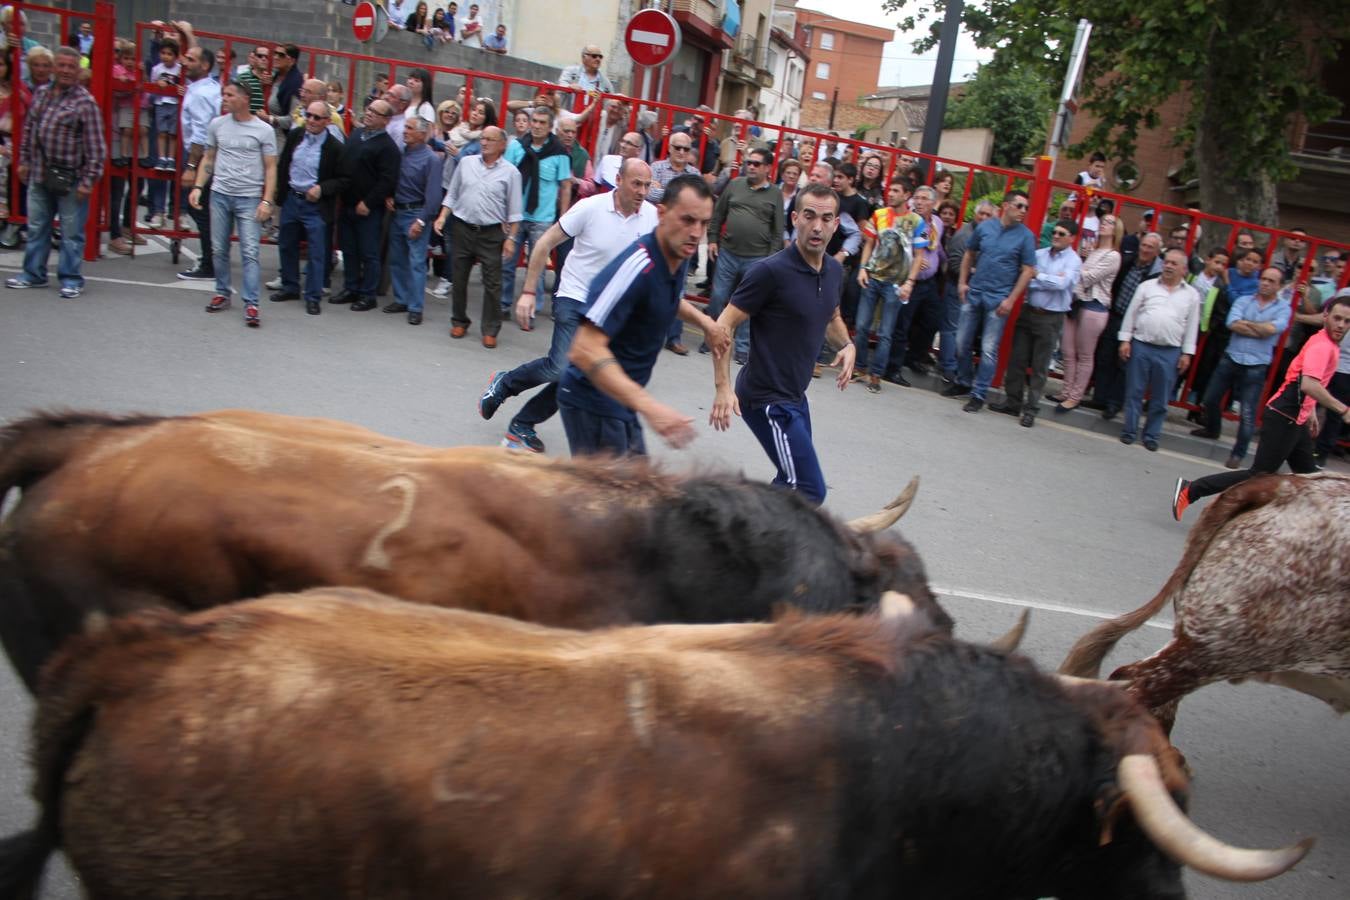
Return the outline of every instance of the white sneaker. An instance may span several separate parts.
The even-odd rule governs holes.
[[[452,288],[452,282],[446,278],[441,278],[438,284],[432,292],[432,295],[439,298],[444,298],[450,295]]]
[[[266,282],[265,287],[269,290],[275,291],[280,290],[283,286],[283,282],[282,277],[278,276],[273,279]]]
[[[162,230],[166,228],[166,220],[163,214],[158,213],[151,216],[147,224],[152,229]]]

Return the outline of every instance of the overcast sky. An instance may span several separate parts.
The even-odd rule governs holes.
[[[878,86],[919,85],[931,83],[937,52],[937,48],[921,56],[915,56],[911,44],[921,32],[917,30],[903,35],[896,30],[894,40],[885,45]],[[884,12],[880,0],[802,0],[798,5],[802,8],[820,12],[847,20],[891,29],[903,16]],[[978,64],[990,60],[992,52],[976,48],[972,40],[963,31],[958,39],[952,74],[952,81],[962,81],[973,75]],[[791,8],[791,0],[778,0],[778,8]]]

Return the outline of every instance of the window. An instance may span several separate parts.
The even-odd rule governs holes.
[[[828,99],[824,92],[817,91],[813,91],[811,95],[813,100],[818,100],[823,101]]]
[[[834,50],[834,37],[833,33],[827,32],[821,32],[820,34],[819,49],[826,50]]]
[[[830,64],[822,62],[817,64],[816,69],[816,78],[826,80],[830,78]]]

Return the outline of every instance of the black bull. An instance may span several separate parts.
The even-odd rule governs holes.
[[[951,625],[931,594],[922,562],[908,541],[884,532],[908,507],[917,483],[878,514],[848,524],[810,506],[795,494],[728,474],[676,475],[634,460],[553,460],[484,447],[428,448],[339,422],[236,410],[170,417],[59,413],[19,420],[0,432],[0,497],[19,486],[22,497],[0,527],[0,641],[30,690],[43,661],[90,617],[158,607],[188,612],[272,592],[324,586],[362,586],[415,602],[489,612],[549,625],[577,628],[660,622],[707,623],[768,619],[776,604],[789,604],[810,612],[871,610],[887,589],[904,594],[939,623]]]

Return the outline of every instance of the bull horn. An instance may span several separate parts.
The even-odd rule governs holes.
[[[874,513],[849,521],[848,527],[858,533],[872,533],[882,531],[891,527],[907,512],[913,501],[919,485],[919,476],[914,476],[900,494],[886,506]]]
[[[1295,845],[1277,850],[1255,850],[1232,847],[1206,833],[1193,823],[1176,804],[1166,788],[1156,760],[1149,754],[1130,754],[1121,759],[1118,770],[1119,782],[1138,824],[1158,848],[1179,863],[1211,876],[1231,881],[1261,881],[1280,875],[1301,861],[1314,844],[1314,838],[1309,837]]]
[[[909,595],[893,591],[886,591],[882,596],[880,602],[880,618],[885,619],[898,618],[912,614],[915,609],[914,603]]]
[[[1005,654],[1011,654],[1018,649],[1028,626],[1030,610],[1024,609],[1017,623],[1005,634],[987,645],[992,649]]]

